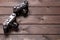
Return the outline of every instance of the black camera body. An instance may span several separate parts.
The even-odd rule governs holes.
[[[21,3],[21,5],[18,5],[13,8],[13,12],[14,14],[15,12],[16,16],[22,16],[26,17],[28,13],[28,1],[24,1],[25,2]]]
[[[20,16],[27,17],[28,15],[28,1],[24,1],[21,5],[14,6],[13,11],[13,12],[9,17],[3,24],[4,35],[5,34],[6,34],[10,32],[12,28],[13,29],[16,31],[18,30],[18,28],[19,24],[17,23],[16,18]]]

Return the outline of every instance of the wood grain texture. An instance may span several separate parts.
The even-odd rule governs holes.
[[[60,7],[48,7],[50,8],[44,7],[29,7],[29,14],[32,15],[60,15]],[[13,13],[13,8],[7,7],[0,7],[0,15],[7,15],[5,14],[11,15],[9,14]]]
[[[60,24],[60,16],[30,16],[32,15],[28,16],[27,18],[22,17],[18,17],[17,20],[18,23],[23,24]],[[3,16],[5,17],[1,16],[0,17],[0,24],[1,24],[9,17],[7,16]]]
[[[31,35],[29,34],[34,35],[39,35],[37,34],[42,35],[56,35],[60,34],[60,25],[19,25],[19,30],[20,31],[16,32],[12,30],[10,34],[11,34],[15,35],[13,34],[17,35],[22,34],[26,34]],[[0,26],[0,34],[4,34],[3,30],[3,26],[1,24]]]
[[[45,38],[41,35],[40,36],[36,35],[12,35],[9,37],[5,39],[10,40],[48,40]]]
[[[60,40],[60,35],[11,35],[8,37],[3,36],[5,35],[0,35],[0,40]]]
[[[12,14],[13,10],[12,8],[4,7],[0,7],[0,15],[3,14],[1,15]]]
[[[29,5],[32,6],[60,6],[60,0],[27,0],[29,1]],[[0,0],[0,6],[13,6],[18,4],[22,2],[20,1],[24,1],[22,0],[9,0],[3,1],[5,0]]]
[[[60,35],[43,35],[43,37],[47,38],[49,40],[60,40]]]
[[[17,18],[17,22],[21,25],[19,25],[19,30],[20,31],[16,32],[12,30],[9,36],[10,37],[5,37],[4,34],[3,29],[3,25],[1,25],[8,17],[13,11],[13,6],[17,6],[16,5],[21,3],[22,2],[24,1],[22,0],[0,0],[0,40],[60,40],[60,0],[28,0],[29,4],[29,10],[30,12],[28,17],[26,18],[21,17]],[[57,25],[56,26],[56,24],[57,24]]]
[[[55,24],[60,23],[60,16],[29,16],[26,18],[21,18],[20,24],[21,23],[36,23],[37,24],[42,23],[40,24],[49,23],[47,24],[52,23],[57,23]],[[20,19],[19,17],[17,20]]]

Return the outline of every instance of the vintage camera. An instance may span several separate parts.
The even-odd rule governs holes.
[[[3,24],[4,35],[5,34],[6,34],[10,32],[12,28],[13,29],[16,31],[18,30],[18,28],[19,24],[17,23],[16,18],[20,16],[27,17],[28,15],[28,1],[25,0],[24,2],[19,5],[13,7],[13,12]]]
[[[17,17],[18,16],[22,16],[26,17],[28,14],[28,1],[26,0],[22,3],[20,4],[22,5],[18,5],[13,8],[13,13],[15,13]]]

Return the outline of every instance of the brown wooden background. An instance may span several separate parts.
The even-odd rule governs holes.
[[[29,11],[30,9],[29,16],[26,18],[22,18],[24,17],[17,18],[17,20],[19,23],[20,24],[19,29],[20,29],[19,32],[13,32],[15,31],[11,32],[11,33],[8,38],[5,37],[3,31],[3,25],[2,24],[8,17],[13,11],[13,6],[14,6],[21,3],[23,0],[0,0],[0,40],[60,40],[60,0],[28,0],[29,4]]]

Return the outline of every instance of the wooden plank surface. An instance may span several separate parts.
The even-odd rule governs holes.
[[[12,7],[18,5],[16,4],[20,4],[23,0],[0,0],[0,40],[60,40],[60,0],[28,0],[30,8],[29,6],[29,8],[30,12],[28,17],[26,18],[21,17],[17,18],[17,22],[20,24],[19,27],[19,31],[18,32],[12,31],[7,39],[4,35],[3,29],[3,25],[1,25],[8,17],[13,11]],[[45,26],[45,24],[46,24],[46,25]],[[56,24],[57,24],[57,25],[56,26]],[[21,34],[22,34],[22,35],[21,36]],[[25,36],[25,34],[26,34],[26,35]]]
[[[29,5],[32,6],[60,6],[60,0],[27,0],[29,1]],[[13,6],[18,4],[22,2],[20,1],[24,1],[22,0],[5,0],[7,1],[1,0],[0,2],[0,6]]]
[[[60,7],[48,7],[50,8],[44,7],[29,7],[29,12],[30,10],[29,14],[34,15],[60,15]],[[8,14],[9,15],[13,12],[13,8],[7,7],[0,7],[0,15],[4,15]]]
[[[0,35],[0,40],[60,40],[60,35],[11,35],[8,37],[3,36],[5,35]]]
[[[5,14],[4,15],[8,14],[12,14],[13,10],[12,8],[4,7],[0,7],[0,15],[3,14],[1,15]]]
[[[43,37],[47,38],[49,40],[60,40],[60,35],[43,35]]]
[[[23,24],[60,24],[60,16],[32,16],[30,15],[26,18],[22,17],[18,17],[17,20],[18,23]],[[8,18],[8,14],[7,16],[2,17],[4,16],[0,16],[0,22],[1,20],[0,24],[1,24]]]
[[[34,34],[32,35],[36,34],[40,34],[38,35],[42,34],[43,36],[43,34],[50,35],[56,35],[60,34],[60,25],[20,25],[19,27],[19,31],[17,32],[13,31],[12,30],[10,34],[30,34],[28,35],[32,34],[30,35]],[[3,26],[1,24],[0,26],[0,34],[4,34],[3,30]]]
[[[42,23],[40,24],[49,23],[47,24],[52,23],[57,23],[55,24],[59,23],[60,25],[60,16],[29,16],[26,18],[21,18],[20,24],[21,23],[28,23],[26,24],[31,23],[35,23],[37,24]],[[19,18],[18,17],[18,19],[19,19]]]

